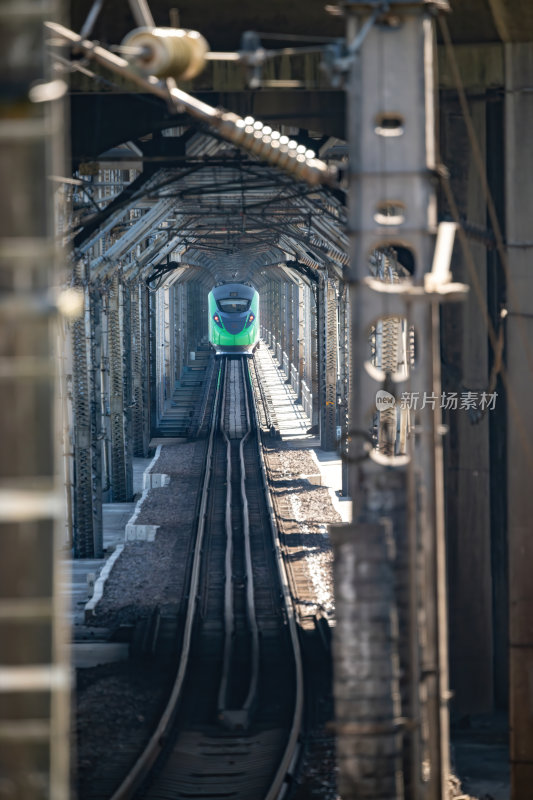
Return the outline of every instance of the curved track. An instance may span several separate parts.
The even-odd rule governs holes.
[[[225,797],[246,800],[272,800],[282,795],[287,774],[295,755],[301,722],[303,700],[302,673],[297,633],[268,496],[247,359],[221,359],[208,447],[206,469],[180,663],[171,699],[148,747],[130,775],[113,796],[113,800],[137,795],[151,800]]]

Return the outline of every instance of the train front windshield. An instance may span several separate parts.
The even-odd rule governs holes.
[[[251,303],[251,299],[232,297],[227,298],[221,298],[217,299],[218,309],[224,313],[242,313],[247,311],[250,307]]]

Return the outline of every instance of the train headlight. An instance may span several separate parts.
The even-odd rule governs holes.
[[[244,327],[248,327],[254,322],[255,318],[255,317],[253,313],[251,313],[246,323],[246,326]]]
[[[220,318],[218,314],[214,314],[213,317],[214,322],[221,328],[223,328],[223,326]]]

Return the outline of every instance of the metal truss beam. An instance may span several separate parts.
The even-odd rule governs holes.
[[[162,219],[170,213],[174,205],[175,200],[158,200],[152,208],[136,220],[126,232],[113,244],[108,248],[104,254],[91,261],[91,278],[99,278],[108,270],[143,238],[147,236],[159,223]]]
[[[81,221],[82,229],[73,239],[73,244],[80,254],[86,252],[98,239],[102,235],[116,225],[135,204],[138,200],[140,195],[144,195],[149,190],[149,186],[153,179],[153,174],[149,172],[143,172],[122,190],[119,196],[115,198],[103,209],[99,213],[91,215],[90,219]],[[86,188],[91,189],[91,183]]]

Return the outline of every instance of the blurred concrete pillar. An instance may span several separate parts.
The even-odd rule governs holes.
[[[533,786],[533,583],[531,575],[533,560],[533,493],[530,488],[533,465],[533,417],[530,411],[530,402],[533,395],[533,318],[531,314],[531,299],[533,295],[533,239],[531,221],[531,177],[533,173],[533,150],[531,146],[531,131],[533,127],[533,96],[529,88],[533,85],[533,43],[506,45],[506,221],[509,270],[507,332],[508,400],[507,444],[508,450],[508,526],[509,550],[510,666],[511,800],[530,800]]]
[[[434,135],[434,37],[431,2],[390,2],[384,7],[356,0],[347,5],[347,38],[353,57],[346,83],[349,157],[348,228],[350,232],[350,298],[352,347],[349,485],[354,522],[333,540],[340,573],[335,585],[337,614],[344,622],[334,633],[334,685],[340,761],[339,793],[346,800],[365,798],[444,800],[448,797],[448,764],[449,760],[446,603],[442,492],[440,406],[423,404],[413,416],[407,459],[401,454],[387,454],[374,448],[369,432],[383,396],[397,405],[403,389],[440,398],[439,316],[436,296],[421,302],[433,256],[436,221],[436,196],[431,175],[436,166]],[[409,377],[387,364],[377,371],[372,362],[372,330],[391,317],[410,321],[416,332],[416,367]],[[379,267],[388,252],[395,252],[410,276],[409,282],[392,280],[386,288]],[[398,605],[407,603],[404,621],[409,646],[400,650],[402,674],[398,668]],[[408,531],[408,558],[390,559],[388,540],[400,543],[404,529]],[[401,698],[399,680],[401,676],[410,689]],[[363,597],[368,609],[357,611],[356,597]],[[404,562],[408,575],[394,574]],[[393,583],[407,591],[389,591]],[[348,614],[343,605],[354,606]]]
[[[66,88],[61,82],[44,84],[43,64],[47,63],[43,18],[59,18],[59,3],[21,3],[5,1],[0,6],[0,70],[3,92],[0,120],[0,346],[0,676],[0,793],[6,798],[66,800],[69,794],[69,714],[70,672],[65,642],[66,616],[60,591],[61,571],[58,548],[64,544],[63,490],[58,476],[60,460],[56,426],[58,417],[54,346],[57,339],[57,316],[50,289],[59,283],[58,269],[61,258],[55,243],[55,206],[57,185],[48,176],[64,174],[64,122],[60,97]]]

